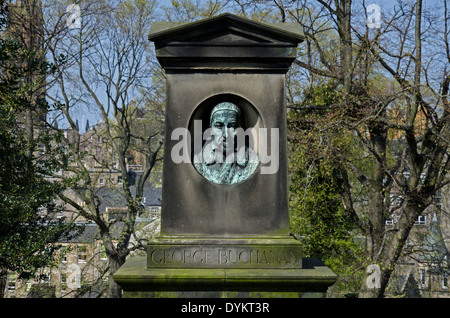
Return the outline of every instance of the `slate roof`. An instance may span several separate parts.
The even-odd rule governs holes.
[[[96,193],[100,201],[100,205],[99,207],[101,212],[106,212],[106,207],[126,207],[127,205],[126,200],[124,196],[121,188],[111,188],[104,187],[96,189]],[[144,206],[161,206],[161,188],[145,187],[144,189],[143,198],[145,198]],[[132,186],[130,189],[134,197],[136,191],[136,187]]]
[[[121,188],[111,188],[103,187],[97,189],[97,195],[101,202],[100,205],[100,211],[105,213],[107,207],[125,207],[127,206],[125,198],[121,191]],[[79,234],[74,236],[74,232],[69,233],[69,236],[73,236],[69,240],[67,237],[60,240],[59,243],[91,243],[100,238],[100,232],[97,224],[90,222],[85,222],[78,225],[84,226],[84,230]],[[144,206],[161,206],[161,188],[149,187],[145,187],[143,196],[145,200]],[[114,238],[118,238],[124,223],[119,221],[111,225],[111,233]],[[136,191],[136,187],[132,185],[131,190],[134,197]]]
[[[419,254],[419,260],[426,261],[440,262],[444,260],[448,256],[448,251],[445,245],[437,217],[435,215],[430,223],[430,227],[424,238],[424,240],[421,246],[421,251]]]

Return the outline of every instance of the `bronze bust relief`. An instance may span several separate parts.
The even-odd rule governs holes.
[[[258,154],[245,142],[242,125],[242,118],[241,109],[233,103],[227,102],[223,102],[218,104],[212,109],[210,117],[210,128],[208,132],[210,136],[203,146],[201,153],[195,154],[194,159],[194,166],[198,172],[211,182],[218,184],[224,184],[231,185],[245,180],[251,176],[259,167],[260,161]],[[239,138],[239,134],[244,137]]]

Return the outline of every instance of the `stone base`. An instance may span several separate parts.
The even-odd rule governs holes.
[[[152,268],[180,268],[184,269],[189,268],[205,268],[209,269],[216,268],[228,268],[232,269],[245,268],[259,269],[266,268],[284,269],[291,268],[302,268],[302,262],[303,252],[299,241],[290,236],[262,236],[246,237],[242,236],[232,237],[209,237],[201,236],[197,237],[191,236],[187,237],[179,236],[161,236],[152,240],[147,243],[147,267]]]
[[[183,298],[199,298],[203,297],[212,298],[283,298],[315,297],[325,297],[328,287],[336,282],[337,276],[318,259],[303,258],[302,262],[303,268],[259,268],[255,269],[247,268],[148,268],[146,257],[129,258],[126,263],[114,274],[114,280],[123,288],[123,298],[170,298],[174,297]]]

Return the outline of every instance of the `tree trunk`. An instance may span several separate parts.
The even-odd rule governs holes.
[[[115,282],[113,278],[113,274],[118,270],[123,263],[120,262],[119,258],[115,257],[111,257],[109,263],[110,263],[109,284],[109,298],[121,298],[122,296],[122,288]]]
[[[360,290],[359,297],[364,298],[375,298],[382,297],[382,286],[386,285],[390,275],[385,271],[385,267],[382,263],[380,257],[385,247],[387,237],[385,231],[385,213],[386,207],[384,195],[384,182],[386,162],[387,128],[381,124],[369,122],[367,128],[369,132],[369,150],[372,154],[373,162],[372,172],[367,183],[367,192],[369,199],[369,204],[367,208],[369,223],[369,230],[366,239],[366,251],[367,259],[372,263],[368,265],[365,278],[362,283]]]
[[[105,231],[101,234],[106,253],[108,257],[109,268],[108,291],[108,298],[121,298],[122,292],[122,288],[114,281],[113,276],[116,271],[125,263],[127,252],[120,248],[119,244],[114,244],[109,235],[109,228],[104,228]]]
[[[366,270],[366,275],[362,283],[359,294],[359,298],[379,298],[384,297],[385,292],[393,272],[402,252],[404,246],[417,218],[423,211],[427,205],[426,198],[421,201],[417,201],[417,197],[410,197],[405,205],[403,214],[398,220],[397,230],[389,232],[385,231],[381,240],[372,239],[373,241],[378,242],[377,246],[374,250],[378,251],[377,254],[370,255],[367,249],[368,258],[380,268],[378,274],[370,268],[370,264]]]
[[[7,283],[7,271],[0,271],[0,298],[4,298],[5,294],[5,291]]]

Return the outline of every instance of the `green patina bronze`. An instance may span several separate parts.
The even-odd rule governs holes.
[[[237,136],[242,130],[241,110],[235,104],[228,102],[222,102],[215,106],[212,111],[210,117],[211,139],[206,142],[202,149],[201,153],[194,155],[194,166],[198,172],[211,182],[218,184],[224,184],[228,185],[238,183],[243,181],[250,177],[257,169],[260,162],[259,155],[246,145],[239,145]]]

